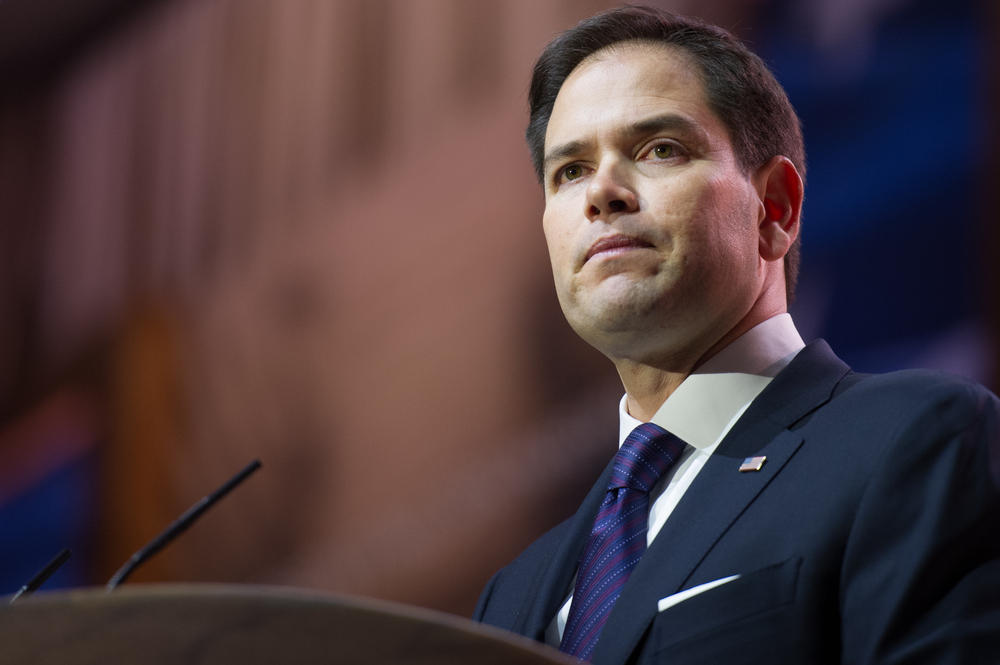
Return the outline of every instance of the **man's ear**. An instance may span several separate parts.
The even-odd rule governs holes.
[[[762,258],[768,261],[782,260],[799,234],[800,217],[803,198],[803,182],[797,170],[788,158],[780,155],[774,157],[756,171],[753,179],[761,205],[758,217],[759,239],[759,251]]]

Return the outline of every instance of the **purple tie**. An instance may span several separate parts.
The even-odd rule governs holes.
[[[662,428],[652,423],[643,423],[631,432],[616,455],[605,498],[597,514],[588,542],[581,558],[570,611],[559,650],[584,660],[589,660],[606,621],[631,572],[645,551],[649,504],[649,493],[658,480],[680,457],[686,444]]]

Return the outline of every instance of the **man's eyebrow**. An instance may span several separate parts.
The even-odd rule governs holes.
[[[543,162],[543,172],[547,171],[551,164],[572,156],[581,152],[586,148],[588,142],[582,141],[571,141],[555,147],[545,155]]]
[[[703,128],[693,120],[685,116],[672,113],[669,113],[642,119],[619,129],[620,134],[627,137],[633,137],[667,131],[682,133],[697,141],[702,142],[706,141],[707,137]],[[543,165],[543,171],[547,170],[551,164],[585,151],[590,142],[585,141],[573,140],[556,146],[544,156]]]
[[[655,133],[663,131],[674,131],[688,134],[697,139],[701,139],[706,135],[701,126],[691,119],[682,115],[668,113],[643,119],[628,126],[625,130],[626,135],[638,135]]]

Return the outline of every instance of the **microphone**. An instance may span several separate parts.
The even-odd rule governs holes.
[[[19,589],[11,599],[9,604],[12,604],[22,596],[31,594],[41,586],[46,581],[70,558],[71,552],[69,549],[63,549],[60,553],[55,556],[47,565]]]
[[[133,554],[129,560],[113,575],[106,585],[106,591],[110,593],[130,575],[137,567],[157,553],[194,523],[204,512],[243,481],[261,466],[260,460],[254,460],[250,464],[210,495],[204,497],[190,508],[145,546]]]

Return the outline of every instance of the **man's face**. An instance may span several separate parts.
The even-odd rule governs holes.
[[[752,179],[737,163],[725,126],[708,107],[695,64],[682,51],[662,45],[621,44],[588,57],[565,81],[555,101],[545,137],[544,189],[546,203],[543,222],[559,300],[566,317],[578,334],[609,357],[654,362],[704,352],[744,318],[760,293],[764,267],[758,251],[758,225],[763,209]]]

